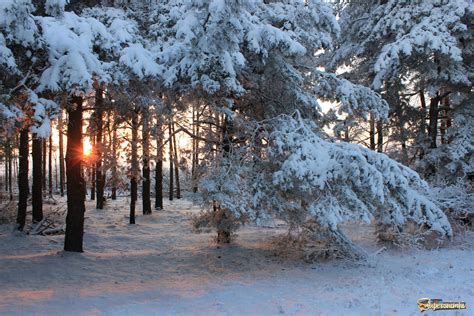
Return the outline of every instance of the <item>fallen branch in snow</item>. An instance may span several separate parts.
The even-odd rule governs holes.
[[[372,255],[377,255],[381,253],[382,252],[387,249],[384,245],[383,247],[382,247],[377,251]]]
[[[65,229],[64,220],[65,211],[66,213],[65,205],[62,205],[54,211],[44,216],[44,218],[38,223],[34,223],[30,225],[30,229],[27,233],[31,235],[50,235],[64,233]]]

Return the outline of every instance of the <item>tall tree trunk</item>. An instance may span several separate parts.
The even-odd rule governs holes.
[[[449,97],[445,96],[442,101],[443,109],[441,112],[441,118],[440,131],[441,141],[442,145],[447,143],[446,134],[447,129],[451,126],[451,121],[449,117],[449,110],[450,106]]]
[[[162,121],[161,116],[157,118],[157,122],[156,149],[156,157],[155,178],[155,209],[163,210],[163,140]]]
[[[43,139],[36,136],[38,135],[33,135],[32,148],[33,172],[32,198],[32,210],[33,222],[38,222],[43,219],[42,202],[42,189],[43,179],[44,175],[42,171],[43,161],[42,162],[43,154],[42,145],[44,144]]]
[[[22,231],[24,228],[26,220],[26,215],[28,195],[28,159],[29,151],[28,128],[26,127],[21,130],[20,134],[19,151],[19,161],[18,182],[19,196],[18,207],[17,220],[18,230]]]
[[[18,177],[18,159],[16,155],[12,154],[12,160],[13,166],[12,171],[12,180],[13,184],[15,182],[13,179],[17,179]],[[15,137],[15,146],[19,146],[19,138],[17,134]]]
[[[90,169],[91,185],[90,198],[91,200],[95,200],[96,186],[96,170],[95,165],[91,165]]]
[[[383,123],[382,119],[381,119],[377,121],[377,127],[376,125],[377,131],[377,152],[383,152]]]
[[[191,178],[192,190],[194,194],[198,191],[197,180],[198,182],[197,176],[198,158],[198,154],[199,146],[197,138],[193,138],[192,141],[192,155]],[[196,105],[194,104],[192,108],[192,126],[193,134],[199,137],[199,129],[197,125],[197,123],[199,120],[198,111],[196,111]]]
[[[42,183],[42,189],[45,190],[47,186],[46,175],[47,154],[47,143],[46,138],[43,138],[42,141]]]
[[[58,173],[58,168],[57,157],[55,154],[54,161],[55,177],[55,189],[57,193],[59,188]]]
[[[71,96],[71,103],[68,107],[67,143],[66,160],[67,192],[67,207],[66,226],[64,251],[83,252],[84,215],[85,211],[85,196],[86,192],[85,183],[82,174],[83,147],[82,138],[82,117],[83,101],[80,96]]]
[[[423,159],[425,152],[425,148],[424,148],[426,137],[426,102],[425,98],[424,91],[422,88],[419,93],[421,106],[420,113],[420,134],[419,141],[422,144],[418,144],[419,148],[419,159]]]
[[[95,200],[96,188],[96,172],[95,157],[96,147],[95,140],[95,136],[91,134],[90,138],[92,149],[90,154],[91,160],[90,166],[91,174],[91,178],[90,176],[91,182],[91,187],[90,198],[91,200]]]
[[[419,91],[421,107],[420,116],[420,135],[421,133],[423,137],[424,136],[426,132],[426,102],[424,94],[424,90],[423,89]]]
[[[13,152],[12,147],[11,141],[8,141],[8,154],[7,152],[8,158],[8,179],[9,197],[10,201],[14,200],[13,199],[13,195],[12,176],[12,155],[13,157],[12,150]]]
[[[111,171],[112,181],[112,197],[111,195],[112,200],[116,200],[117,196],[117,144],[117,133],[116,129],[117,127],[114,119],[113,129],[112,144],[112,160],[113,158]]]
[[[226,115],[224,120],[222,134],[222,149],[224,153],[224,156],[228,156],[231,151],[231,147],[233,140],[233,122],[229,119],[227,115]],[[220,227],[219,223],[227,218],[226,211],[219,206],[216,201],[213,201],[213,206],[215,220],[219,224],[216,226]],[[218,228],[217,235],[217,243],[229,243],[230,241],[231,232],[227,230],[222,228]]]
[[[64,155],[63,134],[63,111],[61,108],[59,112],[58,123],[59,145],[59,170],[60,192],[61,196],[64,196],[65,176]],[[67,105],[67,97],[68,96],[64,97],[64,105],[62,106],[66,107]]]
[[[8,151],[7,142],[5,142],[4,149],[5,149],[4,166],[4,170],[5,188],[5,192],[8,192],[9,188],[8,190]]]
[[[138,122],[138,114],[136,110],[132,114],[132,146],[132,150],[131,154],[132,158],[131,163],[131,191],[130,214],[130,224],[135,224],[135,209],[137,198],[137,193],[138,187],[137,189],[138,167],[138,127],[139,129]]]
[[[180,179],[179,178],[179,167],[177,149],[176,140],[176,136],[175,131],[174,124],[172,121],[172,125],[173,137],[172,136],[173,144],[173,150],[174,156],[173,154],[174,162],[174,167],[176,183],[176,197],[177,199],[181,199]]]
[[[169,140],[168,138],[169,146],[169,195],[169,200],[172,201],[173,199],[174,194],[173,171],[173,154],[172,135],[172,128],[171,117],[168,125],[169,135]]]
[[[103,176],[102,164],[103,154],[103,101],[103,89],[100,87],[96,89],[95,100],[95,108],[96,130],[95,155],[95,172],[96,194],[96,209],[103,209],[104,205],[104,192],[105,180]]]
[[[150,167],[149,136],[149,113],[147,108],[143,108],[142,111],[142,160],[143,166],[142,173],[143,177],[142,188],[142,202],[143,214],[147,215],[152,213],[151,206],[150,180]]]
[[[375,133],[375,119],[373,113],[370,113],[369,116],[369,122],[370,128],[369,132],[370,142],[370,149],[375,151],[376,150]]]
[[[52,198],[53,196],[53,173],[52,154],[52,130],[49,139],[49,143],[48,162],[48,179],[49,193],[49,197]]]
[[[437,148],[437,135],[438,119],[439,95],[435,96],[437,97],[431,98],[430,102],[429,113],[429,124],[428,128],[430,143],[430,148]]]

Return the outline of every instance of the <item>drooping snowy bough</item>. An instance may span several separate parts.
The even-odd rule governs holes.
[[[303,119],[297,113],[292,116],[283,115],[271,120],[260,123],[252,140],[246,146],[238,148],[218,161],[220,173],[212,173],[203,184],[203,194],[206,199],[218,201],[223,209],[227,210],[237,217],[244,217],[257,223],[272,216],[284,220],[292,227],[301,227],[310,221],[317,223],[317,233],[324,233],[324,238],[330,239],[332,245],[344,253],[357,258],[364,257],[364,252],[352,242],[342,231],[338,225],[346,221],[361,220],[367,222],[375,221],[377,224],[391,227],[400,233],[409,221],[430,230],[438,232],[440,236],[452,236],[452,230],[445,214],[434,204],[425,197],[428,187],[417,173],[389,158],[385,154],[377,153],[354,144],[324,140],[314,124]]]

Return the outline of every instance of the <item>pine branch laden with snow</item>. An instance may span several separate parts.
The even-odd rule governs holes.
[[[65,12],[61,16],[53,17],[37,17],[38,21],[41,25],[42,29],[42,39],[48,52],[48,57],[49,67],[42,72],[37,91],[51,90],[52,91],[69,91],[79,89],[85,91],[91,90],[94,75],[106,82],[109,77],[106,70],[108,64],[100,60],[98,55],[94,51],[93,47],[102,40],[110,38],[110,35],[104,25],[98,21],[92,18],[86,18],[78,16],[74,13],[69,12]]]
[[[49,138],[52,129],[51,122],[56,116],[60,108],[58,104],[53,101],[47,99],[41,98],[35,93],[31,90],[28,91],[28,101],[33,107],[34,112],[32,118],[32,125],[29,130],[37,137],[44,138]]]
[[[284,116],[263,123],[260,129],[268,130],[264,141],[269,145],[259,148],[260,154],[256,154],[255,148],[251,145],[245,148],[236,148],[232,156],[218,161],[222,172],[209,175],[203,184],[203,194],[207,201],[216,200],[226,209],[239,216],[243,215],[256,222],[269,217],[275,216],[286,221],[292,225],[300,226],[312,219],[332,233],[335,241],[347,251],[360,254],[360,250],[343,233],[338,226],[342,222],[360,220],[367,222],[374,220],[379,224],[395,227],[397,231],[402,231],[406,222],[413,222],[443,236],[452,237],[452,230],[445,214],[426,197],[428,186],[414,171],[379,153],[374,152],[357,145],[346,143],[335,143],[324,140],[313,131],[314,125],[301,119],[297,113],[296,117]]]
[[[11,71],[18,72],[16,61],[12,50],[8,46],[12,44],[20,45],[24,47],[37,47],[38,43],[37,39],[38,29],[31,13],[35,10],[30,0],[5,0],[0,2],[0,64],[6,67]]]
[[[332,73],[313,70],[311,74],[311,79],[313,83],[313,93],[323,100],[328,100],[333,102],[337,102],[337,106],[333,109],[338,111],[338,114],[346,114],[352,116],[357,116],[367,118],[367,114],[370,112],[378,119],[385,119],[388,117],[389,107],[388,103],[377,93],[370,89],[361,85],[355,84]]]
[[[300,83],[302,76],[296,69],[291,58],[298,58],[305,55],[310,56],[318,49],[330,47],[333,38],[339,30],[335,19],[329,7],[321,2],[317,1],[306,4],[300,1],[292,1],[265,3],[261,1],[238,1],[206,0],[208,1],[171,2],[174,7],[170,9],[168,18],[164,18],[153,27],[161,25],[164,42],[160,47],[160,61],[166,68],[164,76],[167,87],[176,86],[186,89],[202,88],[209,95],[223,93],[241,96],[246,92],[243,82],[248,74],[249,69],[273,65],[284,73],[289,82]],[[295,97],[308,98],[302,93]]]
[[[381,4],[377,2],[357,3],[350,3],[341,12],[341,23],[342,35],[332,60],[332,65],[342,63],[353,66],[355,64],[359,66],[368,62],[370,65],[372,85],[375,89],[379,89],[385,81],[392,77],[399,76],[408,70],[413,71],[421,70],[423,64],[425,68],[420,74],[420,79],[431,84],[430,91],[435,91],[441,87],[440,82],[455,84],[469,85],[466,69],[463,65],[462,50],[459,39],[465,36],[468,26],[464,20],[472,14],[474,7],[471,1],[465,0],[456,0],[436,1],[428,0],[406,1],[391,0]]]

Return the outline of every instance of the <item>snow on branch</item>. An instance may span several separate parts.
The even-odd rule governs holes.
[[[311,122],[302,120],[297,112],[296,117],[284,115],[262,123],[255,138],[265,138],[265,145],[255,145],[263,143],[250,141],[247,146],[234,148],[231,154],[224,155],[217,163],[219,172],[214,172],[207,177],[202,186],[205,200],[210,201],[215,200],[238,217],[243,215],[257,222],[261,219],[275,216],[286,221],[292,225],[300,226],[309,220],[315,220],[323,227],[334,233],[334,237],[351,251],[355,250],[354,246],[338,227],[341,222],[359,220],[369,222],[374,219],[378,224],[388,225],[402,231],[407,222],[413,222],[443,236],[452,236],[452,230],[447,218],[440,208],[427,198],[428,186],[414,171],[400,164],[383,154],[372,151],[355,144],[330,142],[321,138],[315,131],[315,127]]]
[[[312,79],[314,82],[314,93],[320,98],[324,100],[335,101],[339,102],[339,114],[346,113],[350,115],[356,114],[365,118],[369,112],[372,112],[376,118],[387,118],[389,109],[388,103],[377,93],[369,88],[355,84],[332,73],[319,71],[313,71],[312,75]]]

